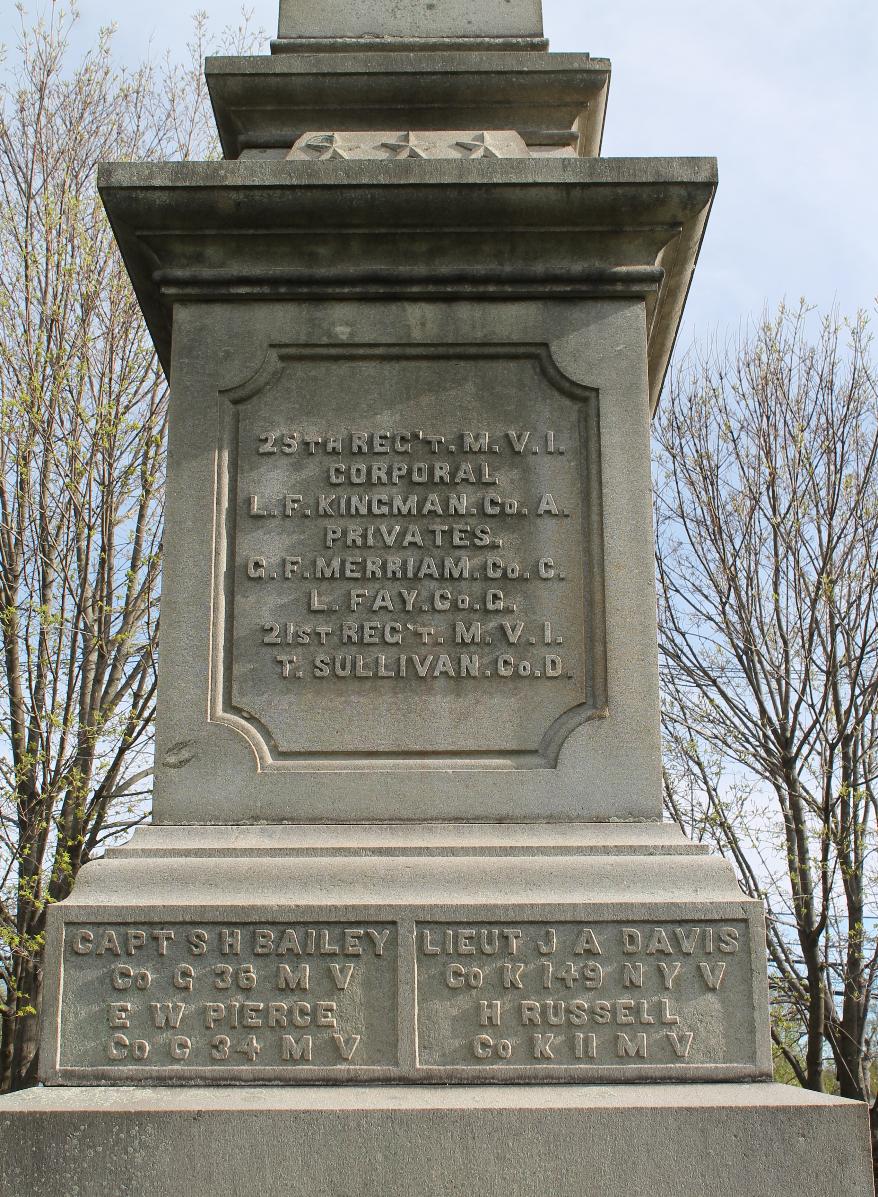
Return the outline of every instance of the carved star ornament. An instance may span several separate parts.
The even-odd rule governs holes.
[[[348,154],[340,146],[337,134],[333,132],[315,136],[304,143],[304,148],[313,153],[314,160],[327,160],[338,159],[347,160]]]
[[[469,151],[469,158],[491,158],[498,159],[502,156],[489,142],[487,133],[483,132],[476,135],[474,140],[458,141],[454,144]]]
[[[428,157],[428,153],[418,147],[414,140],[414,135],[410,132],[405,132],[399,139],[392,141],[385,141],[381,143],[382,147],[391,150],[395,159],[412,158],[424,159]]]

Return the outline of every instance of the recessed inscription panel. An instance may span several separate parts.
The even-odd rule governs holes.
[[[333,921],[169,921],[71,921],[64,926],[59,1006],[51,985],[47,997],[47,1026],[56,1026],[60,1043],[45,1048],[44,1065],[52,1083],[297,1083],[401,1081],[428,1083],[521,1082],[539,1077],[546,1082],[756,1078],[765,1074],[767,1049],[756,1021],[751,933],[746,919],[645,922],[641,920],[449,922],[402,913],[375,923],[333,914]]]
[[[60,1067],[132,1075],[206,1073],[233,1079],[254,1073],[278,1075],[397,1067],[397,936],[395,924],[347,923],[307,924],[70,924],[65,930]]]
[[[756,1057],[748,926],[745,921],[680,923],[422,924],[417,925],[418,1064],[423,1068],[473,1068],[563,1070],[632,1069],[656,1065],[672,1074],[674,1068],[737,1064]]]
[[[596,394],[562,376],[541,347],[276,350],[254,383],[222,397],[228,449],[228,475],[220,489],[218,602],[224,630],[217,660],[214,718],[230,718],[246,729],[263,760],[276,765],[317,758],[398,757],[423,761],[494,756],[527,765],[553,765],[566,734],[603,705],[602,595]]]

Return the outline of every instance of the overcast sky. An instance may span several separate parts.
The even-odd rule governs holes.
[[[837,301],[844,311],[874,307],[878,284],[878,0],[580,0],[544,0],[545,27],[554,51],[582,51],[613,60],[613,76],[604,147],[605,156],[670,155],[717,155],[721,184],[691,298],[684,338],[730,328],[785,296],[827,306]],[[150,38],[157,48],[184,42],[194,8],[205,7],[218,27],[236,20],[241,0],[160,0],[122,4],[115,0],[80,0],[80,40],[93,36],[99,26],[116,21],[118,52],[132,62]],[[277,26],[277,0],[247,0],[257,25],[273,36]],[[0,0],[12,18],[13,0]]]

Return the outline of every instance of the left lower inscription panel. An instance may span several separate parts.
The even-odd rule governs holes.
[[[355,922],[280,923],[67,924],[64,934],[64,965],[61,1007],[59,1072],[100,1078],[109,1074],[152,1079],[157,1072],[230,1079],[262,1073],[281,1079],[290,1073],[380,1072],[398,1067],[397,1000],[398,986],[397,929],[395,924]]]

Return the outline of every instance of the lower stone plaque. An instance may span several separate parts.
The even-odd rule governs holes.
[[[449,908],[416,914],[395,908],[378,921],[333,909],[332,920],[310,920],[299,911],[282,923],[230,916],[227,922],[200,921],[195,913],[165,923],[129,921],[121,916],[64,924],[61,974],[48,985],[47,1017],[57,1029],[50,1083],[204,1083],[421,1081],[425,1083],[619,1081],[636,1079],[743,1079],[764,1075],[767,1063],[758,1025],[752,963],[757,933],[743,917],[685,920],[600,917],[478,921],[448,921]]]
[[[211,1079],[248,1080],[256,1074],[282,1078],[292,1073],[370,1073],[397,1066],[397,934],[395,925],[374,923],[252,924],[69,924],[65,930],[59,1070],[86,1070],[89,1079],[123,1075],[156,1080],[156,1074],[210,1074]]]
[[[480,924],[420,923],[417,928],[418,1065],[423,1068],[564,1071],[619,1069],[728,1066],[755,1052],[755,1025],[751,983],[749,929],[746,921],[668,923],[526,923]]]

